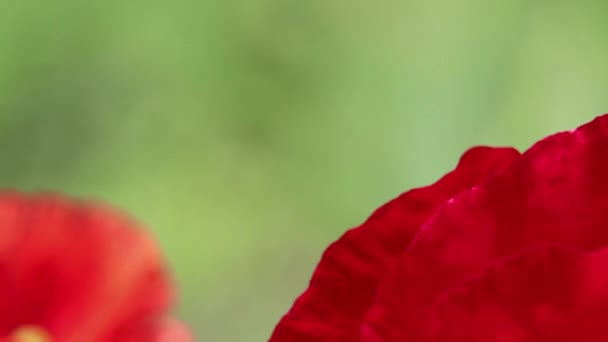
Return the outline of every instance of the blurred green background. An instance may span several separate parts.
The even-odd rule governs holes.
[[[129,210],[154,230],[182,288],[178,315],[190,324],[201,341],[264,341],[297,294],[302,291],[324,247],[347,228],[359,224],[377,206],[408,188],[429,183],[453,167],[462,151],[474,144],[511,145],[524,149],[540,137],[559,130],[569,129],[608,110],[607,2],[440,0],[414,1],[278,0],[172,1],[79,1],[3,0],[0,9],[0,185],[28,189],[57,189],[81,196],[101,198]]]

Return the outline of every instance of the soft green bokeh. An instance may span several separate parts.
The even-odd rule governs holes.
[[[474,144],[511,145],[524,149],[541,136],[576,126],[608,110],[607,2],[441,0],[419,1],[274,0],[177,1],[82,1],[0,0],[0,185],[28,189],[55,189],[81,196],[101,198],[129,210],[156,232],[181,288],[180,317],[189,323],[201,341],[264,341],[283,312],[304,287],[324,247],[345,229],[359,223],[376,207],[407,188],[432,182],[454,165],[462,151]]]

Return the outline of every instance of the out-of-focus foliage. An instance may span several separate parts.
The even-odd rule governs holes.
[[[328,0],[296,1],[263,0],[189,1],[78,1],[4,0],[0,4],[0,186],[28,189],[57,189],[83,196],[101,198],[126,208],[154,229],[167,254],[181,288],[180,316],[193,326],[200,341],[262,341],[305,284],[323,248],[345,229],[361,222],[375,207],[407,188],[431,182],[453,166],[461,152],[473,144],[514,145],[523,149],[544,134],[570,128],[608,110],[607,5],[599,2],[461,1],[362,1]]]

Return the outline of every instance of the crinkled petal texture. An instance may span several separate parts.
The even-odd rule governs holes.
[[[578,341],[593,342],[608,341],[608,330],[606,324],[608,317],[608,250],[604,248],[595,252],[583,253],[559,245],[535,246],[514,257],[502,258],[490,266],[482,273],[466,281],[460,286],[443,291],[430,309],[429,325],[433,326],[432,334],[425,340],[431,342],[474,342],[478,341],[531,342],[569,342]]]
[[[608,171],[608,114],[574,130],[550,136],[537,143],[520,157],[513,151],[510,156],[501,155],[507,150],[474,149],[467,153],[456,169],[434,185],[406,193],[380,209],[362,226],[350,231],[328,248],[314,274],[309,287],[277,327],[270,341],[277,342],[342,341],[347,342],[535,342],[608,341]],[[482,151],[485,157],[466,159]]]
[[[102,342],[141,342],[170,341],[166,336],[173,335],[172,341],[188,341],[189,337],[185,329],[165,316],[173,298],[173,290],[166,276],[159,252],[153,240],[122,214],[98,204],[71,201],[59,195],[47,194],[24,195],[16,192],[1,192],[0,197],[0,336],[7,336],[23,325],[41,327],[47,331],[54,341],[67,342],[97,341]]]
[[[540,250],[526,254],[514,260],[503,260],[526,249],[547,244],[558,244],[582,252],[595,252],[608,245],[608,116],[602,116],[574,131],[557,134],[539,142],[504,170],[482,184],[460,194],[440,208],[419,231],[416,237],[383,279],[371,308],[366,314],[361,336],[363,342],[396,341],[606,341],[607,333],[600,328],[608,322],[606,270],[608,266],[604,251],[586,257],[579,257],[569,252]],[[457,289],[472,279],[472,284],[465,286],[468,294],[461,298]],[[490,264],[489,274],[480,273]],[[546,274],[546,279],[534,273]]]
[[[425,223],[438,207],[458,193],[474,186],[503,168],[520,155],[516,150],[509,148],[498,148],[478,147],[470,150],[463,155],[456,168],[434,184],[404,193],[379,209],[362,225],[348,231],[327,249],[315,271],[308,288],[296,301],[290,311],[285,315],[277,326],[269,341],[276,342],[359,342],[362,321],[374,298],[378,284],[383,277],[387,269],[407,247],[421,226]]]

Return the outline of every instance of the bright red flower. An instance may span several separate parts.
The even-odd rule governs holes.
[[[187,329],[166,315],[174,296],[174,291],[167,277],[159,251],[151,238],[124,215],[97,203],[75,202],[59,195],[45,194],[26,195],[15,192],[0,192],[0,342],[181,342],[190,340]]]
[[[543,139],[521,155],[512,149],[473,148],[464,154],[456,169],[431,186],[406,192],[379,209],[362,225],[347,232],[326,250],[306,290],[279,323],[270,339],[271,342],[441,342],[484,342],[491,341],[514,342],[608,341],[608,215],[608,114],[573,131],[561,133]]]

